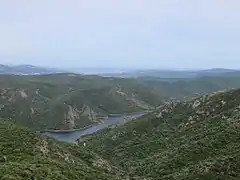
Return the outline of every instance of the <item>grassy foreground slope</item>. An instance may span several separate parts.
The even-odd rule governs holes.
[[[61,143],[48,138],[41,136],[22,127],[19,127],[13,124],[0,120],[0,179],[3,180],[74,180],[90,179],[88,180],[102,179],[107,180],[118,179],[122,176],[115,175],[117,174],[113,167],[106,161],[95,154],[87,150],[83,146],[79,147],[76,145]]]
[[[143,178],[150,179],[173,180],[190,180],[194,179],[213,180],[227,180],[225,179],[235,180],[240,179],[240,89],[206,95],[197,99],[180,103],[169,103],[163,106],[159,107],[157,111],[142,118],[130,122],[115,129],[108,129],[92,136],[86,139],[87,146],[108,159],[117,166],[127,171],[132,178],[137,175]]]

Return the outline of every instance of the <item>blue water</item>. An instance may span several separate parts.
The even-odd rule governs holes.
[[[40,133],[54,138],[61,141],[69,142],[73,142],[77,140],[81,137],[85,135],[91,134],[108,127],[114,125],[124,122],[124,119],[127,118],[133,119],[138,118],[144,115],[146,113],[133,113],[135,114],[117,116],[115,117],[109,117],[104,120],[104,123],[93,126],[90,127],[84,130],[80,130],[62,131],[44,131]]]

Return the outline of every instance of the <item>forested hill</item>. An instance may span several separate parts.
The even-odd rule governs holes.
[[[49,138],[37,134],[23,127],[18,126],[1,119],[0,122],[0,179],[5,180],[47,180],[45,179],[54,180],[80,180],[84,179],[95,180],[95,179],[104,180],[125,179],[125,177],[110,163],[99,156],[83,147],[78,146],[73,144],[61,143]]]
[[[51,128],[62,129],[81,128],[92,124],[101,122],[97,117],[115,113],[121,113],[140,112],[152,109],[159,103],[161,103],[161,97],[155,94],[150,87],[132,79],[120,79],[104,78],[97,76],[86,76],[74,74],[51,74],[53,75],[31,76],[14,76],[4,75],[0,76],[0,117],[5,118],[10,118],[16,122],[35,129],[40,129]]]
[[[31,76],[0,76],[0,87],[1,99],[0,114],[2,118],[0,122],[0,179],[100,179],[138,179],[185,180],[200,179],[207,180],[218,179],[223,180],[227,179],[234,180],[240,179],[240,147],[239,143],[240,137],[240,89],[231,89],[231,87],[238,86],[237,78],[213,78],[171,82],[167,81],[112,78],[105,78],[97,76],[85,76],[73,74],[53,74],[55,75]],[[60,143],[50,138],[35,133],[36,129],[49,128],[78,128],[95,123],[99,123],[98,116],[113,113],[144,111],[152,109],[152,112],[142,117],[115,128],[108,129],[84,138],[77,144]],[[230,89],[208,94],[194,98],[195,91],[202,93],[210,92],[215,89]],[[194,88],[193,84],[203,88],[199,91]],[[190,96],[189,100],[183,98],[185,93]],[[27,129],[19,124],[32,128],[32,130]],[[175,97],[181,101],[171,100]]]
[[[240,87],[240,77],[222,77],[200,78],[189,80],[171,81],[167,81],[157,78],[150,78],[130,79],[80,75],[76,74],[68,74],[55,74],[36,76],[26,76],[4,75],[0,75],[0,117],[11,119],[17,123],[36,129],[72,129],[81,128],[98,123],[103,121],[98,118],[110,114],[116,114],[149,111],[166,102],[174,100],[183,100],[200,94],[209,93],[224,89]]]
[[[169,103],[158,108],[155,112],[133,121],[114,129],[108,129],[94,135],[86,138],[85,142],[88,148],[93,150],[101,155],[120,168],[129,173],[131,177],[138,176],[148,179],[175,180],[185,180],[200,179],[207,180],[218,179],[223,180],[228,179],[235,180],[240,179],[240,146],[239,142],[240,138],[240,89],[224,91],[203,96],[194,100],[177,103]]]

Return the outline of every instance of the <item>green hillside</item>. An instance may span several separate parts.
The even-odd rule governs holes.
[[[163,101],[175,96],[180,99],[184,99],[182,92],[186,87],[190,89],[187,94],[194,95],[195,90],[201,93],[219,89],[229,88],[238,85],[237,79],[220,78],[198,79],[187,81],[166,82],[171,88],[167,92],[167,85],[162,82],[154,83],[135,79],[103,78],[98,76],[86,76],[70,74],[59,74],[55,75],[33,76],[0,76],[1,99],[0,114],[5,120],[0,120],[0,179],[9,180],[34,179],[38,180],[45,179],[67,180],[76,179],[109,179],[184,180],[200,179],[207,180],[240,180],[240,112],[240,89],[233,89],[202,96],[194,99],[180,102],[176,101],[169,102],[163,105]],[[113,113],[141,111],[157,107],[153,112],[142,117],[112,129],[106,129],[98,133],[84,138],[77,144],[71,144],[58,142],[52,139],[35,133],[36,129],[47,128],[77,128],[98,122],[97,116]],[[30,130],[16,124],[23,124],[35,130]]]
[[[29,127],[37,129],[54,128],[58,129],[81,128],[99,122],[98,116],[104,116],[110,113],[123,113],[144,111],[151,109],[161,101],[160,97],[153,93],[150,87],[143,85],[132,79],[120,79],[104,78],[97,76],[86,76],[71,74],[57,74],[53,75],[33,76],[0,76],[0,117],[5,118],[10,118],[19,123]]]
[[[144,117],[130,122],[115,129],[108,129],[89,137],[86,137],[85,142],[88,148],[93,150],[120,168],[129,173],[131,177],[138,176],[142,179],[183,180],[201,179],[206,180],[235,180],[240,179],[240,106],[240,89],[220,92],[204,96],[191,101],[187,101],[179,103],[169,103],[158,108],[155,112]]]
[[[210,93],[231,88],[240,88],[240,76],[232,77],[222,76],[224,77],[203,77],[190,79],[172,78],[164,78],[166,79],[155,77],[144,77],[138,78],[138,81],[142,84],[152,87],[152,90],[157,93],[161,94],[162,99],[177,99],[181,100],[188,99],[196,95]]]
[[[119,114],[122,113],[139,112],[151,110],[167,101],[174,99],[182,100],[190,97],[223,89],[240,87],[240,78],[236,77],[222,77],[202,78],[189,80],[167,81],[157,78],[148,78],[130,79],[71,74],[53,74],[51,75],[29,76],[0,75],[0,117],[11,119],[16,122],[25,126],[40,130],[47,129],[63,129],[82,128],[93,124],[103,122],[97,117],[115,113]]]
[[[123,178],[108,161],[105,160],[84,148],[83,146],[79,147],[76,145],[61,143],[49,138],[38,135],[22,127],[19,127],[13,124],[5,122],[1,120],[0,123],[0,179],[3,180],[79,180],[86,179],[91,180],[102,179],[106,180],[123,179]]]

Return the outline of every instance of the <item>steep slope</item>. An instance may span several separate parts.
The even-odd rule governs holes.
[[[19,127],[13,124],[0,120],[0,179],[5,180],[31,180],[35,179],[40,180],[44,180],[48,179],[55,180],[72,180],[93,179],[91,180],[100,179],[108,180],[117,179],[124,179],[114,168],[112,165],[100,157],[84,148],[83,146],[79,147],[76,145],[60,143],[48,138],[36,134],[22,127]]]
[[[111,113],[123,113],[144,111],[151,109],[161,101],[160,97],[152,92],[151,88],[141,84],[132,79],[120,79],[104,78],[97,76],[85,76],[73,74],[52,74],[54,75],[32,76],[10,76],[4,75],[0,76],[0,117],[6,118],[10,118],[17,122],[29,127],[37,129],[51,128],[62,129],[81,128],[99,122],[98,116],[105,116]]]
[[[215,179],[222,180],[229,179],[236,180],[240,178],[240,89],[236,89],[203,96],[194,100],[180,103],[169,103],[158,108],[155,112],[144,117],[130,122],[115,129],[108,129],[89,137],[86,137],[85,142],[88,148],[93,149],[119,167],[127,171],[133,177],[137,175],[143,178],[149,179],[174,180],[186,180],[199,179],[210,180]]]

